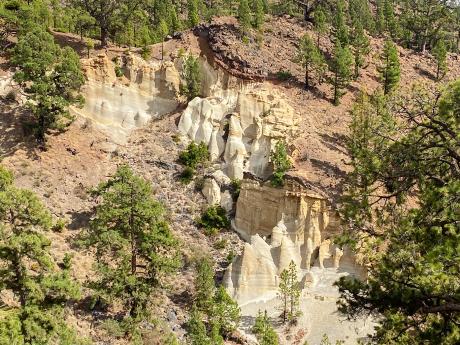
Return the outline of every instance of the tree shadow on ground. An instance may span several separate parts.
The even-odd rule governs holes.
[[[15,101],[6,99],[9,97],[4,97],[0,99],[0,157],[3,158],[11,156],[18,150],[22,150],[26,153],[27,157],[34,160],[39,159],[37,141],[33,135],[32,122],[32,117],[29,110]]]
[[[342,154],[347,155],[346,142],[347,137],[345,135],[337,133],[333,133],[329,134],[323,133],[325,134],[319,134],[321,142],[328,148],[331,150],[338,152]]]

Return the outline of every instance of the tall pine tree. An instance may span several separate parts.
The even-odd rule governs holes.
[[[311,85],[311,72],[320,70],[321,66],[324,62],[324,59],[321,53],[313,41],[308,34],[305,34],[300,41],[299,47],[295,61],[299,63],[304,67],[305,71],[305,89],[308,89]]]
[[[333,87],[333,104],[338,105],[343,94],[343,90],[348,87],[353,76],[353,55],[348,47],[342,47],[340,41],[336,41],[334,49],[334,55],[330,63],[329,68],[332,73],[332,77],[330,77],[329,81]]]
[[[178,243],[171,231],[164,217],[164,210],[160,203],[154,199],[151,185],[145,180],[138,176],[126,165],[122,165],[108,181],[101,184],[91,193],[101,201],[96,207],[86,241],[87,245],[96,250],[98,279],[91,281],[91,286],[100,297],[108,301],[118,301],[122,303],[134,320],[144,317],[147,313],[147,304],[152,292],[160,286],[164,275],[173,273],[179,266],[177,250]]]
[[[398,52],[396,45],[390,40],[386,40],[385,43],[383,52],[381,56],[381,64],[378,68],[383,86],[384,92],[386,94],[390,93],[398,84],[400,79],[400,66]]]
[[[70,260],[65,260],[64,269],[60,269],[50,253],[51,241],[45,236],[45,232],[50,229],[52,223],[50,213],[36,196],[30,191],[14,187],[11,173],[0,166],[0,287],[6,291],[10,291],[18,303],[17,307],[13,305],[3,313],[0,319],[0,341],[4,344],[79,344],[74,332],[64,322],[64,306],[66,301],[80,297],[80,288],[70,275]]]

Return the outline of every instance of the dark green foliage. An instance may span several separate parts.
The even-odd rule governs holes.
[[[226,291],[224,287],[215,287],[214,278],[213,264],[207,257],[196,263],[195,293],[194,304],[190,317],[188,337],[192,344],[223,344],[223,338],[236,329],[239,324],[240,318],[240,309],[235,301],[233,301]]]
[[[188,146],[186,150],[180,153],[179,158],[180,162],[184,165],[192,169],[196,169],[199,165],[205,162],[209,159],[209,154],[208,150],[207,145],[203,142],[197,145],[193,140]]]
[[[301,289],[300,287],[300,283],[298,280],[298,275],[297,268],[293,260],[287,268],[283,270],[280,275],[280,279],[278,297],[281,300],[282,304],[281,308],[282,312],[282,318],[284,323],[288,320],[292,322],[296,320],[301,315],[301,311],[299,309]]]
[[[267,315],[267,310],[262,314],[260,310],[255,320],[255,323],[251,331],[256,335],[257,340],[260,345],[278,345],[279,341],[278,336],[273,328]]]
[[[197,308],[193,307],[187,324],[188,332],[188,338],[191,345],[213,345],[212,342],[207,335],[206,325],[203,321],[203,314],[199,312]]]
[[[209,154],[208,149],[204,141],[197,145],[195,142],[191,142],[185,151],[181,152],[179,156],[179,160],[185,167],[180,176],[180,179],[186,184],[190,182],[193,178],[195,174],[195,170],[209,159]]]
[[[302,65],[305,69],[305,89],[308,89],[311,85],[311,75],[313,71],[317,75],[319,80],[323,74],[322,71],[324,70],[325,62],[323,55],[308,34],[305,34],[301,39],[295,61]]]
[[[16,188],[12,184],[12,174],[0,167],[0,261],[2,269],[0,271],[0,287],[4,290],[9,290],[17,301],[18,305],[5,310],[0,320],[0,344],[47,344],[53,341],[57,344],[80,344],[73,331],[65,325],[63,317],[65,302],[80,297],[80,289],[77,283],[70,277],[70,260],[66,258],[63,270],[59,269],[50,253],[51,241],[45,236],[45,232],[51,228],[51,215],[36,196],[30,191]]]
[[[352,45],[355,64],[354,73],[354,77],[356,80],[359,76],[360,69],[364,66],[365,57],[369,54],[370,50],[370,44],[369,40],[364,31],[364,29],[361,23],[358,21],[353,30],[353,35],[351,41],[351,45]]]
[[[231,191],[233,200],[236,201],[238,198],[240,193],[242,182],[242,180],[237,179],[233,179],[231,181],[231,185],[232,189]]]
[[[198,310],[207,314],[210,314],[213,304],[213,298],[215,291],[214,272],[212,263],[210,259],[206,257],[196,263],[195,290],[195,304]]]
[[[349,0],[348,6],[348,10],[352,28],[355,27],[359,24],[365,29],[369,32],[374,32],[375,28],[374,18],[370,8],[368,0]]]
[[[281,81],[286,81],[292,78],[293,77],[291,71],[281,70],[276,73],[276,78]]]
[[[188,55],[184,60],[183,64],[182,77],[183,81],[180,86],[180,90],[181,94],[186,96],[188,101],[192,100],[196,97],[200,96],[201,92],[201,88],[202,76],[199,62],[198,58],[192,55]]]
[[[384,93],[387,94],[393,90],[398,84],[400,79],[400,68],[398,52],[396,47],[394,43],[390,40],[386,40],[385,43],[384,50],[381,56],[381,66],[377,67],[380,74],[384,89]]]
[[[249,5],[248,0],[239,0],[238,15],[238,19],[243,35],[247,34],[251,26],[252,20],[251,11]]]
[[[458,106],[460,102],[460,82],[458,81],[439,91],[417,86],[409,96],[394,100],[379,96],[370,101],[365,97],[355,106],[349,144],[353,170],[348,178],[342,213],[349,227],[347,234],[350,245],[358,243],[371,273],[365,282],[344,278],[338,283],[341,293],[340,310],[352,316],[371,313],[378,316],[379,325],[372,341],[378,344],[458,344],[460,340],[460,295],[458,287],[460,283],[460,258],[458,251],[460,229],[459,224],[460,207],[459,136]]]
[[[84,78],[80,68],[79,57],[71,48],[67,47],[63,49],[58,46],[51,35],[39,26],[33,25],[30,30],[20,35],[18,42],[13,51],[11,62],[17,66],[19,70],[14,74],[14,79],[23,86],[31,101],[28,105],[34,114],[36,122],[36,136],[40,143],[44,145],[46,132],[51,129],[63,129],[73,119],[67,108],[72,104],[81,103],[82,99],[77,93],[84,82]]]
[[[274,171],[271,184],[278,187],[284,185],[284,179],[286,172],[293,166],[288,156],[287,151],[286,145],[283,141],[278,141],[275,147],[275,151],[271,155],[271,160],[274,167]]]
[[[193,179],[195,175],[195,170],[189,167],[185,167],[181,173],[180,174],[180,180],[185,184],[189,184]]]
[[[443,78],[446,74],[448,70],[447,65],[446,59],[447,57],[447,51],[446,46],[444,40],[440,39],[436,44],[432,52],[436,62],[436,79],[439,80]]]
[[[226,212],[222,207],[218,206],[209,206],[206,210],[201,216],[199,220],[198,219],[198,224],[204,228],[208,234],[214,234],[222,229],[226,229],[230,226],[230,222],[226,214]]]
[[[196,26],[199,22],[198,4],[198,0],[187,0],[188,8],[188,23],[190,27],[192,27]]]
[[[334,25],[334,35],[335,43],[339,42],[342,47],[346,47],[349,43],[349,30],[347,25],[346,16],[346,5],[344,0],[337,0],[337,6],[335,10]]]
[[[240,309],[235,301],[229,296],[227,292],[223,286],[219,286],[216,290],[214,296],[212,306],[211,318],[213,323],[219,325],[220,331],[219,333],[226,337],[230,333],[236,329],[239,324],[240,318]]]
[[[340,98],[344,95],[344,91],[349,85],[353,75],[353,55],[348,47],[343,48],[339,40],[335,45],[333,58],[330,62],[329,68],[333,75],[329,80],[333,87],[334,93],[333,103],[337,106],[340,102]]]
[[[149,183],[140,177],[134,174],[128,166],[124,165],[119,167],[116,173],[106,182],[102,183],[93,191],[93,195],[99,198],[100,202],[96,207],[86,241],[86,245],[95,249],[97,260],[96,269],[98,273],[98,277],[89,283],[99,297],[109,302],[119,301],[126,308],[131,318],[135,321],[147,314],[147,305],[152,292],[161,286],[162,279],[165,275],[172,274],[179,266],[177,249],[178,243],[165,220],[163,207],[153,196],[152,189]]]
[[[328,26],[327,19],[325,12],[320,6],[314,13],[314,28],[317,34],[317,46],[319,50],[320,48],[320,39],[322,35],[326,34],[328,30]]]
[[[252,26],[257,29],[261,29],[263,25],[264,21],[265,14],[264,9],[264,5],[263,0],[252,0],[253,21]]]

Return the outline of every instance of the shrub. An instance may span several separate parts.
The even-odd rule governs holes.
[[[242,181],[238,179],[232,179],[231,182],[231,192],[233,200],[236,201],[239,196],[241,188]]]
[[[55,223],[53,226],[52,230],[56,232],[63,232],[67,224],[66,220],[62,218],[59,218]]]
[[[220,250],[225,248],[227,245],[227,240],[225,239],[219,239],[221,240],[217,240],[213,245],[214,249]]]
[[[141,51],[141,55],[144,60],[148,60],[150,58],[151,54],[151,50],[149,46],[143,46]]]
[[[198,221],[198,224],[205,229],[206,233],[210,235],[217,233],[220,229],[224,229],[230,227],[230,222],[226,214],[226,212],[222,207],[218,206],[211,206],[203,213],[201,217]]]
[[[208,160],[209,156],[208,149],[204,141],[197,145],[195,142],[191,142],[188,146],[186,150],[180,153],[179,158],[180,162],[187,167],[194,169],[196,169],[199,164],[203,163]]]
[[[184,59],[182,75],[183,82],[180,86],[180,93],[185,96],[186,96],[188,101],[189,101],[196,97],[200,96],[201,90],[201,85],[202,77],[200,68],[198,58],[191,55],[189,55]]]
[[[123,70],[120,66],[116,65],[118,66],[115,66],[115,74],[118,78],[123,76],[124,75]]]
[[[181,174],[180,175],[180,180],[185,184],[187,184],[191,182],[195,174],[195,170],[189,167],[185,167]]]
[[[281,70],[276,73],[276,75],[277,79],[281,81],[286,81],[292,78],[292,74],[290,71],[282,70]]]
[[[286,144],[280,140],[275,147],[275,151],[271,155],[271,159],[273,163],[274,167],[274,171],[272,181],[272,186],[282,186],[284,183],[284,177],[286,172],[290,169],[292,165],[290,160],[287,154]]]

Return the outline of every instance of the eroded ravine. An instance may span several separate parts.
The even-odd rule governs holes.
[[[271,153],[279,140],[290,143],[295,136],[302,134],[298,132],[299,113],[287,101],[284,94],[269,83],[247,83],[213,68],[203,57],[200,62],[203,79],[201,97],[194,98],[181,113],[177,126],[177,133],[183,142],[206,142],[212,162],[203,184],[203,192],[208,204],[219,204],[234,216],[232,227],[245,242],[241,255],[235,258],[226,271],[223,283],[242,308],[244,319],[243,330],[248,331],[250,322],[260,309],[267,309],[273,317],[278,314],[276,295],[281,271],[293,260],[299,269],[298,274],[302,289],[301,307],[303,314],[297,329],[304,329],[304,339],[314,343],[319,342],[323,333],[328,333],[332,340],[341,339],[350,344],[371,331],[372,323],[361,319],[355,323],[343,320],[336,307],[338,292],[333,283],[340,277],[346,275],[364,276],[364,272],[350,252],[333,244],[332,237],[340,231],[340,223],[329,201],[308,187],[308,183],[289,178],[284,188],[275,188],[265,181],[272,172]],[[179,94],[182,58],[166,62],[146,62],[132,53],[120,57],[118,64],[103,55],[83,61],[88,81],[84,87],[85,107],[74,110],[78,115],[86,118],[118,144],[124,144],[135,130],[144,127],[150,121],[180,111],[181,99]],[[244,179],[236,204],[229,192],[232,179]],[[124,75],[116,77],[117,65]],[[178,157],[170,157],[171,161]]]

